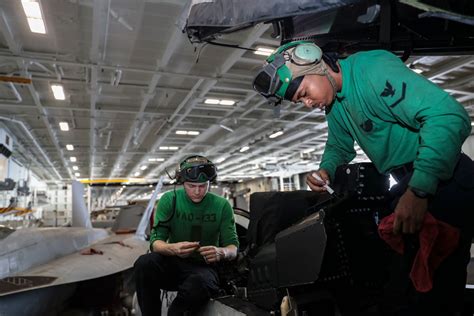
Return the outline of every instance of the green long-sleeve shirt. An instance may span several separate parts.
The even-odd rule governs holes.
[[[208,246],[210,245],[224,247],[231,245],[239,246],[236,230],[234,216],[232,208],[226,199],[209,191],[200,203],[193,203],[186,193],[184,188],[176,189],[176,205],[174,214],[169,222],[164,222],[170,218],[173,210],[174,191],[166,192],[158,201],[155,213],[154,226],[151,231],[150,247],[156,239],[171,243],[185,241],[199,241],[201,246]],[[191,257],[201,260],[197,253]],[[162,224],[157,225],[158,221]]]
[[[471,130],[470,119],[463,106],[438,86],[407,68],[399,58],[387,51],[376,50],[374,51],[357,53],[339,62],[342,72],[342,89],[327,114],[329,133],[320,168],[327,170],[332,179],[337,166],[351,161],[355,156],[354,141],[356,141],[379,171],[385,173],[408,162],[414,162],[414,173],[408,185],[434,195],[439,181],[447,179],[451,176],[463,143]]]

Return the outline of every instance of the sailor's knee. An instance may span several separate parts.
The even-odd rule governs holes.
[[[142,255],[135,261],[134,266],[134,270],[137,271],[141,271],[145,269],[147,269],[152,265],[154,260],[156,260],[157,259],[152,257],[154,257],[152,253],[150,253]]]

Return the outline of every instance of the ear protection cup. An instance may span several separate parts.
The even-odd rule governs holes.
[[[312,64],[316,63],[320,61],[322,57],[322,51],[319,47],[312,43],[303,43],[296,46],[292,53],[291,59],[293,63],[299,66],[303,66]]]

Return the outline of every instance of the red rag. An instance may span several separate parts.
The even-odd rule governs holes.
[[[459,239],[459,230],[452,226],[444,222],[435,219],[430,213],[425,213],[424,220],[419,235],[419,239],[420,247],[415,257],[412,268],[410,273],[410,277],[416,290],[420,292],[427,292],[431,290],[433,286],[433,277],[434,271],[438,268],[442,261],[454,251],[458,245]],[[398,253],[403,254],[404,250],[402,235],[393,233],[393,225],[395,214],[391,214],[383,219],[380,223],[378,229],[380,237],[393,249]]]

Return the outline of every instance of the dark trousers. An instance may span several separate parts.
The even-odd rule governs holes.
[[[461,315],[463,306],[468,264],[470,260],[470,250],[474,226],[474,163],[470,158],[463,154],[458,161],[452,178],[439,184],[437,192],[429,201],[428,211],[437,219],[452,225],[460,229],[461,235],[458,248],[447,258],[443,261],[434,274],[433,281],[433,289],[426,293],[420,293],[415,290],[409,277],[412,264],[419,246],[417,236],[404,235],[405,251],[404,255],[393,254],[390,270],[390,279],[386,289],[383,315],[438,315],[442,316]],[[412,174],[410,171],[391,189],[392,204],[393,210],[399,198],[405,191]]]
[[[170,307],[168,311],[168,315],[186,315],[194,315],[218,290],[218,277],[216,271],[211,267],[205,264],[196,263],[189,260],[170,256],[165,256],[152,252],[139,257],[135,263],[134,268],[136,286],[138,302],[143,316],[152,316],[161,315],[161,306],[160,289],[171,291],[178,291],[177,295]]]

